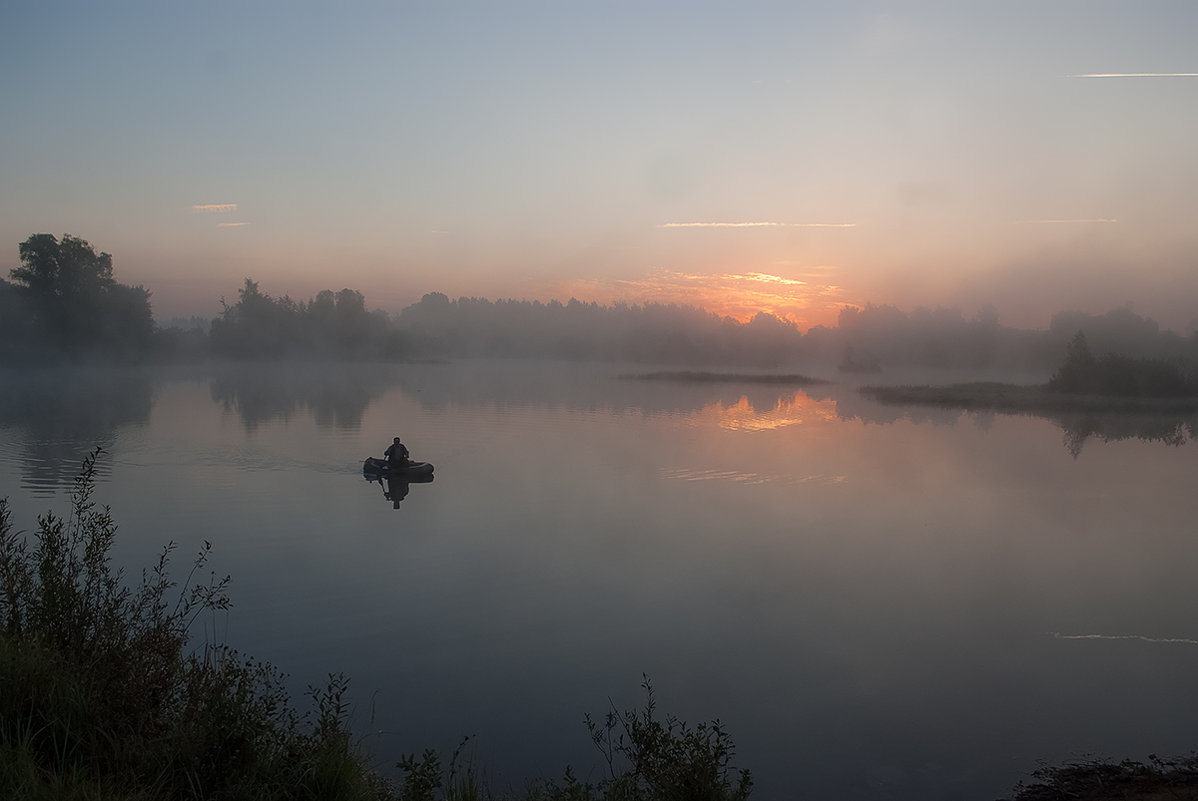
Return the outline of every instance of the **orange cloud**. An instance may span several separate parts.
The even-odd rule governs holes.
[[[1113,224],[1117,223],[1117,219],[1105,218],[1080,218],[1078,219],[1045,219],[1017,220],[1014,224],[1092,224],[1096,223],[1101,224]]]

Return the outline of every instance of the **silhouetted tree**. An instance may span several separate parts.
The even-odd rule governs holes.
[[[277,358],[291,355],[299,349],[299,307],[287,296],[277,300],[260,290],[257,282],[247,277],[243,286],[238,292],[238,301],[231,305],[221,298],[222,314],[213,320],[210,332],[211,347],[214,354],[234,358]]]
[[[389,329],[385,314],[367,312],[363,294],[348,288],[335,292],[324,290],[307,303],[297,303],[286,296],[277,299],[262,291],[257,282],[247,278],[236,303],[230,305],[222,299],[222,314],[212,321],[209,337],[214,355],[237,359],[258,359],[287,357],[357,359],[402,356],[403,344]]]
[[[10,296],[7,302],[20,307],[21,326],[28,350],[54,353],[76,357],[102,355],[133,359],[146,355],[152,346],[155,331],[148,291],[141,286],[131,287],[117,283],[113,278],[112,257],[109,253],[98,252],[85,240],[67,234],[60,240],[49,234],[34,234],[19,246],[21,266],[11,270],[10,275],[18,289],[17,297]]]
[[[1090,352],[1085,333],[1078,331],[1068,345],[1065,360],[1049,382],[1049,390],[1066,393],[1106,395],[1124,397],[1179,397],[1198,394],[1198,384],[1192,371],[1181,362],[1149,358],[1135,358],[1120,354],[1108,353],[1098,360]]]
[[[1070,393],[1079,393],[1091,391],[1097,386],[1097,362],[1090,351],[1084,331],[1078,330],[1068,344],[1064,361],[1049,381],[1049,389],[1059,392]]]
[[[329,290],[321,291],[309,304],[301,306],[304,329],[308,347],[314,353],[352,358],[377,353],[386,333],[387,321],[385,317],[367,312],[364,295],[354,290],[345,288],[335,293]]]
[[[13,280],[25,285],[37,296],[62,298],[66,297],[94,295],[113,284],[111,255],[103,252],[97,254],[92,246],[84,240],[65,234],[61,241],[49,234],[34,234],[18,246],[22,266],[11,270]]]

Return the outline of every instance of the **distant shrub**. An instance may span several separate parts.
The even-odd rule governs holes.
[[[1079,331],[1068,344],[1065,359],[1048,384],[1048,390],[1061,393],[1102,395],[1124,397],[1184,397],[1198,395],[1198,386],[1192,369],[1188,370],[1181,363],[1149,358],[1137,358],[1111,353],[1096,359],[1090,351],[1083,333]]]

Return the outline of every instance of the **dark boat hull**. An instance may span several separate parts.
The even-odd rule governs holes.
[[[409,462],[401,468],[393,471],[386,460],[368,456],[363,465],[363,473],[368,476],[375,476],[413,480],[426,477],[431,477],[434,467],[431,463],[423,462]]]

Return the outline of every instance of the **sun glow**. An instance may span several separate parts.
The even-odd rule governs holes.
[[[767,313],[794,323],[804,330],[816,325],[834,325],[840,309],[846,302],[843,289],[834,281],[837,268],[829,266],[812,266],[787,277],[763,271],[712,274],[690,273],[662,270],[636,280],[580,280],[547,289],[554,295],[607,304],[621,302],[638,304],[653,303],[670,303],[698,307],[723,317],[730,317],[742,323],[750,321],[757,313]]]

